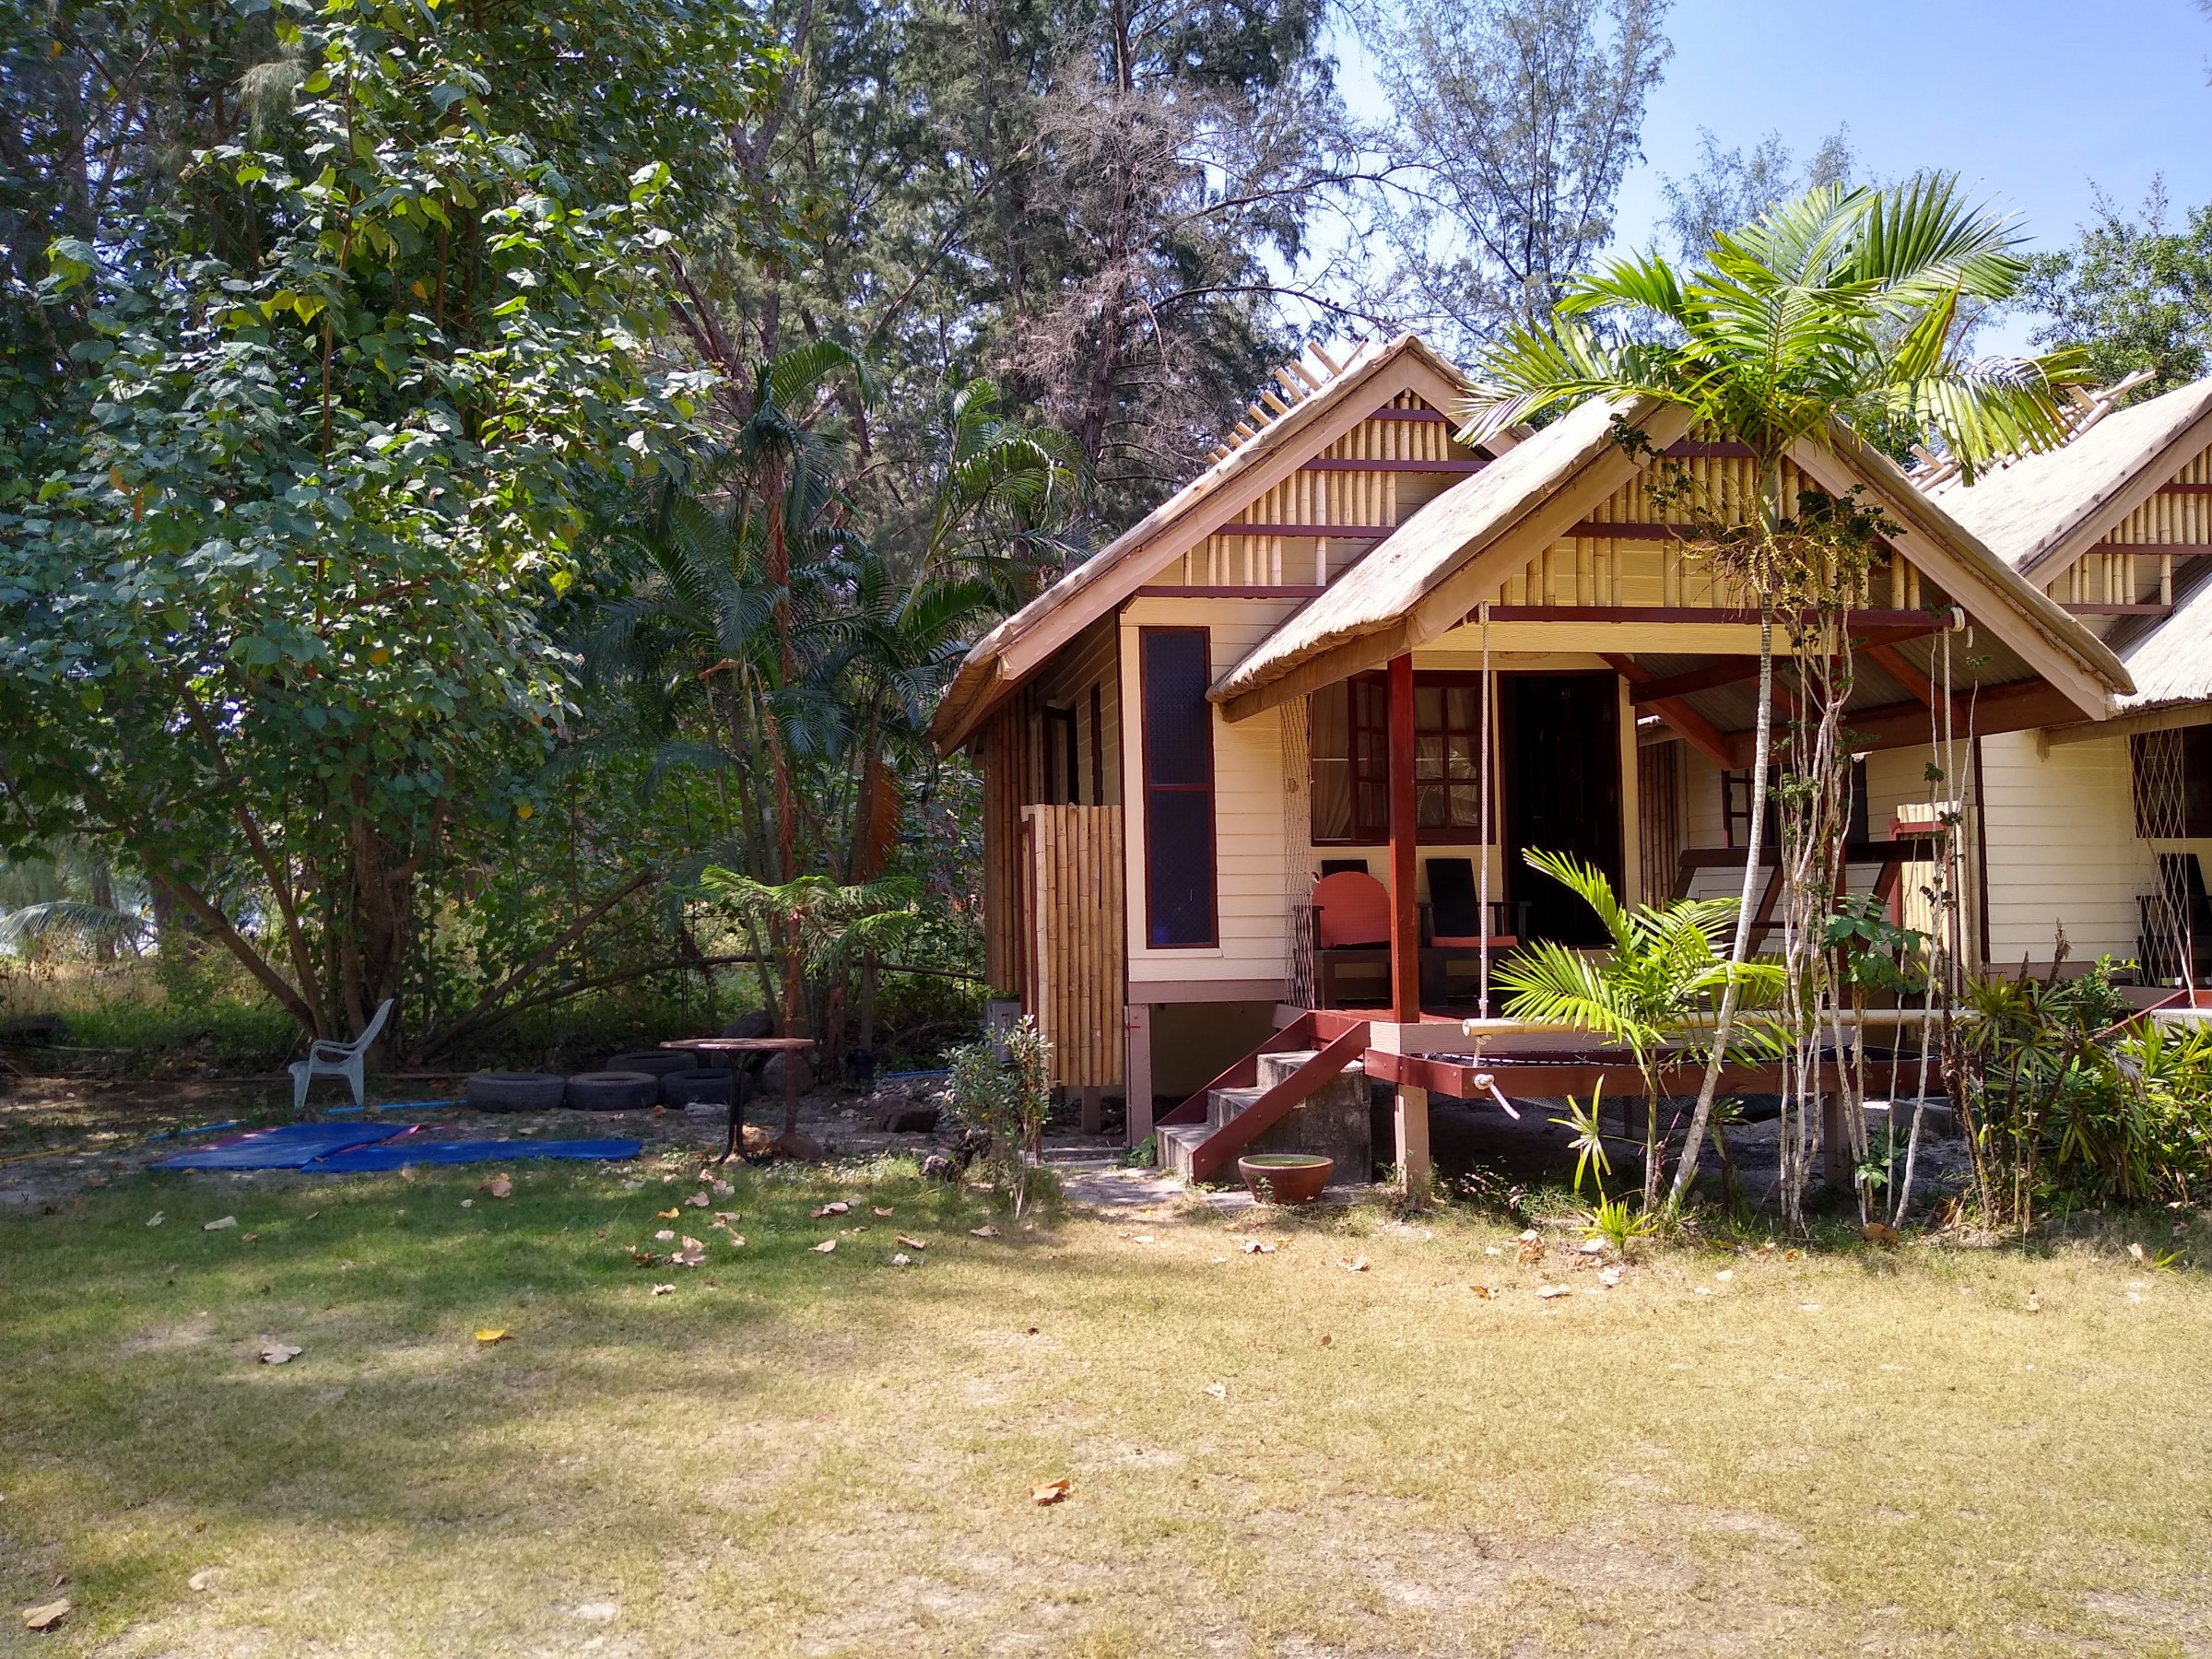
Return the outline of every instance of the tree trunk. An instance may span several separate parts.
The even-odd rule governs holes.
[[[1759,686],[1745,873],[1729,962],[1736,970],[1748,960],[1750,934],[1760,868],[1765,815],[1766,777],[1771,749],[1773,703],[1773,624],[1771,606],[1761,597]],[[1732,1037],[1739,988],[1733,973],[1724,988],[1708,1063],[1683,1151],[1671,1189],[1670,1202],[1679,1206],[1694,1182],[1701,1143],[1706,1134],[1729,1041]]]

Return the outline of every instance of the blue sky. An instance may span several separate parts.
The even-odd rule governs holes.
[[[1618,220],[1621,239],[1641,243],[1664,216],[1661,178],[1695,168],[1700,125],[1712,128],[1725,147],[1747,146],[1773,130],[1802,158],[1842,124],[1869,172],[1890,177],[1927,167],[1955,170],[2002,210],[2019,215],[2037,246],[2068,243],[2088,212],[2094,185],[2132,209],[2161,171],[2175,211],[2212,201],[2212,23],[2192,0],[1864,0],[1847,8],[1749,0],[1677,0],[1667,24],[1676,53],[1646,113],[1643,163],[1624,187]],[[1344,90],[1360,112],[1379,113],[1371,84],[1347,48]],[[1983,338],[1983,349],[2023,346],[2025,334],[2007,327]]]

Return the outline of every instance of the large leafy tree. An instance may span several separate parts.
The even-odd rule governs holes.
[[[747,418],[751,365],[810,340],[833,341],[874,367],[885,394],[871,409],[847,403],[856,442],[875,466],[860,488],[881,516],[923,494],[945,391],[987,376],[1012,408],[1058,426],[1076,439],[1099,514],[1110,523],[1136,515],[1211,448],[1294,341],[1277,315],[1324,191],[1339,177],[1326,141],[1339,120],[1323,43],[1323,8],[1312,0],[1090,0],[1063,7],[1019,0],[886,7],[855,0],[777,0],[768,13],[795,64],[780,99],[730,133],[727,154],[749,192],[780,204],[785,218],[772,241],[717,219],[696,227],[669,275],[693,348],[724,371],[727,418]]]
[[[124,159],[114,170],[140,197],[57,239],[19,328],[66,347],[45,367],[21,450],[39,463],[0,521],[0,830],[16,846],[76,830],[120,849],[232,953],[309,1032],[353,1028],[400,984],[424,865],[465,825],[501,818],[568,714],[565,662],[537,622],[595,506],[677,453],[706,378],[658,371],[647,350],[655,312],[634,276],[668,238],[659,222],[677,176],[629,146],[697,156],[701,135],[750,112],[773,67],[747,23],[662,7],[440,11],[382,0],[269,6],[241,0],[217,15],[257,101],[167,164],[172,186],[154,193]],[[159,17],[144,25],[173,56],[190,52]],[[711,40],[725,65],[707,74],[685,55]],[[80,122],[82,145],[110,128]]]
[[[1509,324],[1540,323],[1611,239],[1617,196],[1627,173],[1641,158],[1642,113],[1673,51],[1664,29],[1667,0],[1441,0],[1441,4],[1370,10],[1362,39],[1376,54],[1394,118],[1368,139],[1389,167],[1382,223],[1399,255],[1395,292],[1380,300],[1472,347]]]
[[[1904,426],[1943,444],[1971,472],[2003,455],[2063,443],[2064,391],[2090,374],[2081,352],[2063,348],[2031,359],[1978,359],[1964,355],[1956,339],[1963,309],[2015,296],[2028,273],[2015,226],[1968,201],[1951,176],[1926,176],[1889,191],[1818,187],[1734,231],[1716,235],[1701,262],[1685,270],[1658,253],[1618,260],[1572,286],[1547,324],[1512,328],[1478,362],[1467,438],[1477,441],[1512,424],[1594,397],[1650,399],[1686,411],[1701,435],[1747,446],[1760,484],[1753,519],[1716,527],[1761,606],[1758,709],[1751,776],[1764,783],[1773,751],[1773,632],[1779,606],[1825,608],[1850,596],[1819,594],[1815,567],[1826,550],[1802,522],[1818,514],[1783,498],[1783,460],[1797,443],[1827,444],[1838,426],[1884,435]],[[1678,1199],[1693,1180],[1737,1005],[1737,980],[1724,985],[1711,1058],[1672,1191]],[[1747,960],[1766,813],[1754,809],[1730,962]],[[1862,516],[1823,509],[1854,533],[1867,529]]]
[[[2212,206],[2193,207],[2176,224],[2161,184],[2154,184],[2138,217],[2127,215],[2101,193],[2095,198],[2093,217],[2070,250],[2033,256],[2022,300],[2043,319],[2033,336],[2041,346],[2077,347],[2085,353],[2096,379],[2108,386],[2140,370],[2151,372],[2136,395],[2148,397],[2202,378],[2212,364]]]

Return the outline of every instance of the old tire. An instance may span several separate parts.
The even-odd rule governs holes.
[[[559,1076],[527,1072],[488,1072],[471,1075],[465,1087],[465,1102],[470,1107],[481,1111],[506,1112],[547,1111],[560,1108],[566,1097],[567,1080]]]
[[[666,1074],[660,1078],[661,1102],[674,1110],[696,1104],[726,1106],[731,1103],[736,1080],[735,1074],[721,1068],[695,1068]]]
[[[603,1071],[574,1075],[566,1081],[566,1102],[571,1109],[596,1112],[618,1112],[646,1109],[659,1103],[660,1079],[651,1073],[629,1071]]]
[[[638,1072],[664,1077],[674,1073],[696,1068],[700,1064],[698,1059],[687,1052],[668,1049],[619,1053],[609,1059],[603,1069],[607,1072]]]

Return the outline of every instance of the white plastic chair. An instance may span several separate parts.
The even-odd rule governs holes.
[[[291,1064],[288,1068],[294,1083],[294,1112],[304,1108],[312,1077],[319,1075],[343,1077],[350,1087],[354,1104],[365,1106],[364,1065],[366,1054],[384,1026],[394,1005],[394,999],[387,998],[377,1009],[362,1034],[349,1045],[319,1039],[312,1043],[306,1058]]]

